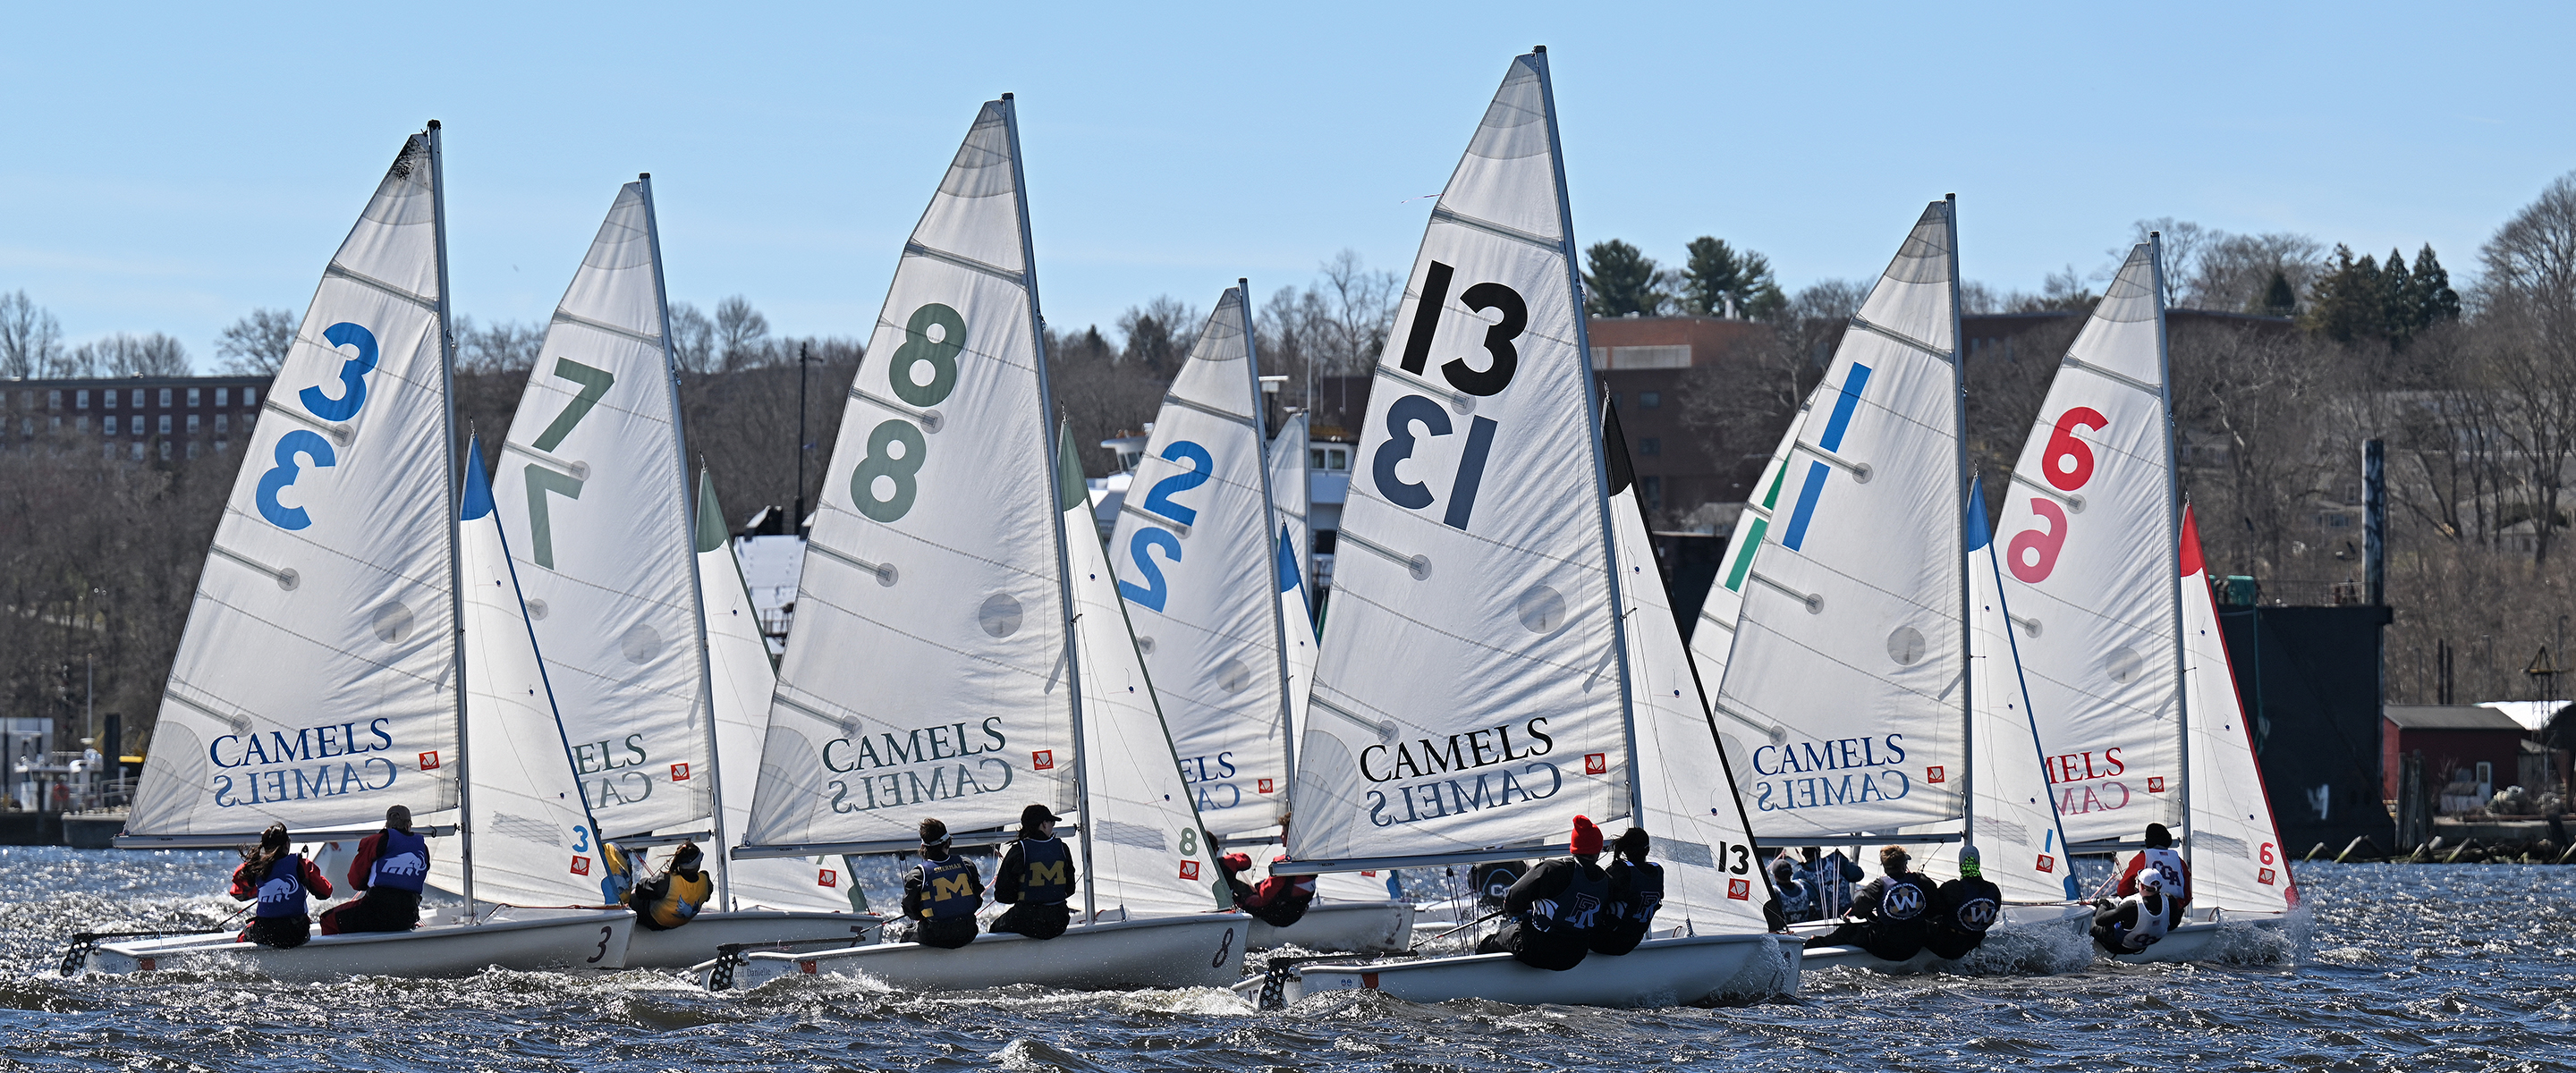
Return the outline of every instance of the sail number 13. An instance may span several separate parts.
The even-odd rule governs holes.
[[[1499,282],[1480,282],[1460,293],[1460,304],[1473,311],[1496,310],[1499,319],[1486,326],[1482,344],[1489,361],[1479,370],[1462,358],[1444,362],[1439,371],[1453,388],[1473,396],[1494,396],[1508,387],[1517,371],[1518,355],[1513,343],[1528,325],[1527,303],[1519,292]],[[1451,435],[1456,431],[1446,408],[1426,395],[1408,394],[1394,400],[1384,418],[1389,437],[1371,458],[1375,489],[1391,503],[1409,510],[1423,510],[1438,498],[1422,483],[1404,481],[1397,467],[1411,457],[1421,438]],[[1467,528],[1499,423],[1478,415],[1469,421],[1466,439],[1443,516],[1443,523],[1463,531]],[[1428,268],[1399,366],[1414,376],[1424,375],[1442,308],[1446,303],[1455,273],[1454,267],[1434,260]]]

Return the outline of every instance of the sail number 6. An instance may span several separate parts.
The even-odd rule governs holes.
[[[2088,406],[2069,407],[2054,423],[2039,466],[2046,481],[2061,492],[2074,493],[2086,486],[2094,472],[2096,460],[2091,446],[2076,436],[2077,432],[2105,428],[2109,422],[2102,413]],[[2065,510],[2047,498],[2030,499],[2033,513],[2048,523],[2048,528],[2034,528],[2015,535],[2007,546],[2008,568],[2017,579],[2034,585],[2051,576],[2069,530],[2070,520]]]
[[[964,346],[965,328],[961,314],[947,305],[931,302],[916,309],[907,320],[905,340],[888,365],[889,389],[904,402],[920,407],[936,406],[953,392],[957,377],[956,358]],[[868,434],[867,451],[853,471],[849,489],[854,506],[864,517],[889,524],[909,514],[917,494],[916,475],[926,461],[926,442],[920,428],[911,420],[895,418],[880,423]],[[931,374],[926,382],[916,379],[916,372],[925,365]],[[880,479],[884,482],[886,494],[878,495]],[[935,326],[938,339],[930,334]]]

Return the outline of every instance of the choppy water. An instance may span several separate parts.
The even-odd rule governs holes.
[[[48,849],[0,849],[0,872],[11,880],[0,904],[0,1066],[40,1069],[697,1070],[758,1069],[1264,1070],[1354,1068],[1408,1071],[1578,1068],[2048,1070],[2576,1069],[2576,920],[2567,899],[2576,870],[2518,866],[2300,866],[2314,917],[2289,962],[2092,967],[2055,977],[1889,978],[1845,970],[1809,973],[1801,995],[1753,1006],[1635,1012],[1464,1002],[1422,1007],[1363,992],[1318,997],[1285,1012],[1259,1013],[1227,992],[1052,993],[1029,989],[932,996],[896,994],[855,981],[789,979],[751,992],[709,994],[676,977],[637,972],[601,978],[503,972],[455,982],[371,978],[322,986],[276,984],[257,977],[56,978],[63,937],[74,930],[212,924],[235,907],[217,895],[227,856]]]

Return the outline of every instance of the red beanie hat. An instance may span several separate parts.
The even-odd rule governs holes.
[[[1570,846],[1574,855],[1597,855],[1602,851],[1604,839],[1601,830],[1587,817],[1579,815],[1574,818]]]

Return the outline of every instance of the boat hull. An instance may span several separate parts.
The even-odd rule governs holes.
[[[2220,955],[2229,945],[2227,932],[2231,927],[2278,928],[2286,922],[2287,915],[2278,913],[2228,913],[2217,919],[2191,920],[2169,931],[2165,938],[2145,950],[2131,953],[2104,953],[2112,960],[2129,964],[2210,960]]]
[[[364,975],[411,977],[454,977],[474,975],[492,967],[520,970],[602,970],[623,968],[634,917],[628,911],[506,911],[481,924],[440,924],[407,932],[317,935],[298,948],[280,949],[236,941],[230,932],[101,943],[89,951],[84,965],[91,973],[118,974],[159,971],[220,971],[248,969],[281,981],[321,981]]]
[[[1420,1004],[1472,998],[1526,1005],[1557,1004],[1629,1008],[1673,1006],[1729,997],[1751,998],[1796,991],[1803,952],[1794,936],[1743,934],[1647,940],[1626,956],[1593,955],[1562,973],[1525,966],[1507,954],[1488,954],[1354,965],[1302,965],[1287,969],[1280,999],[1291,1004],[1307,996],[1338,990],[1372,990]]]
[[[718,955],[720,946],[737,945],[752,949],[780,949],[835,942],[856,945],[869,942],[885,919],[874,914],[763,910],[701,913],[681,928],[663,931],[637,926],[627,945],[626,968],[664,969],[692,967]]]
[[[1249,923],[1248,949],[1264,950],[1287,946],[1325,952],[1394,953],[1411,949],[1416,910],[1410,903],[1387,901],[1379,902],[1316,902],[1294,925],[1281,929],[1252,918]]]
[[[2080,905],[2007,905],[2002,920],[1989,935],[1987,944],[1999,946],[1998,940],[2031,939],[2044,946],[2069,950],[2072,956],[2021,961],[2002,967],[2002,971],[2035,974],[2078,969],[2091,958],[2082,954],[2090,940],[2091,908]],[[1979,963],[1988,948],[1982,946],[1965,959],[1945,959],[1927,950],[1901,961],[1885,960],[1855,946],[1827,946],[1806,950],[1804,964],[1807,969],[1850,967],[1894,975],[1939,971],[1994,972],[1997,967]],[[1826,933],[1835,926],[1829,922],[1794,927],[1802,935]]]
[[[964,948],[942,949],[906,942],[809,953],[746,953],[731,959],[730,980],[724,960],[703,965],[701,977],[711,989],[754,987],[782,977],[825,975],[863,976],[909,991],[972,990],[1024,984],[1073,989],[1123,989],[1228,986],[1240,980],[1249,919],[1239,913],[1153,918],[1072,927],[1055,939],[1037,940],[1010,934],[982,934]]]

